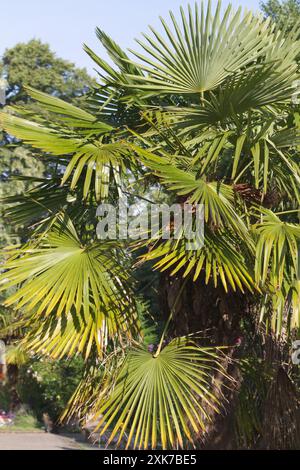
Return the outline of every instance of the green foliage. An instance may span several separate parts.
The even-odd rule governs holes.
[[[21,408],[16,414],[13,425],[8,429],[11,431],[32,431],[40,429],[40,426],[37,419],[29,410],[23,409]]]
[[[300,13],[300,4],[299,0],[285,0],[281,1],[277,0],[269,0],[260,2],[260,6],[262,10],[267,17],[271,17],[273,21],[275,21],[279,27],[284,29],[288,31],[292,29],[299,21]]]
[[[205,432],[206,426],[205,421],[209,419],[209,409],[217,410],[219,403],[214,394],[210,392],[212,370],[221,368],[216,351],[212,349],[199,348],[194,344],[189,344],[186,338],[180,338],[173,341],[163,348],[157,358],[143,348],[135,349],[129,353],[117,376],[116,383],[112,389],[105,390],[95,405],[96,410],[95,419],[100,418],[97,427],[102,435],[112,424],[113,428],[107,444],[117,435],[119,444],[127,431],[127,447],[140,448],[156,448],[160,445],[164,449],[178,445],[182,448],[189,442],[193,444],[193,434],[199,436]]]
[[[0,123],[8,132],[13,132],[15,136],[34,147],[61,157],[61,163],[67,165],[61,183],[65,183],[72,174],[71,189],[75,188],[85,168],[86,169],[83,196],[87,199],[94,174],[95,197],[100,200],[108,197],[111,170],[117,180],[119,176],[119,169],[125,170],[124,160],[129,159],[129,149],[125,143],[108,141],[111,132],[113,127],[99,121],[95,122],[95,118],[90,114],[70,105],[65,106],[62,101],[52,97],[47,97],[32,90],[33,94],[44,106],[48,105],[48,110],[59,114],[61,120],[61,115],[66,116],[65,126],[61,126],[60,130],[56,130],[24,120],[3,112]],[[74,134],[73,128],[83,128],[83,135],[79,138],[80,129]],[[65,154],[70,154],[73,158],[66,159]],[[92,141],[91,134],[96,134]],[[90,137],[85,138],[86,132]]]
[[[36,353],[57,358],[81,353],[86,361],[85,374],[69,402],[66,414],[84,417],[89,410],[98,422],[99,432],[129,447],[146,448],[159,446],[172,448],[198,445],[223,403],[222,383],[230,380],[222,367],[230,358],[218,357],[219,348],[205,348],[193,333],[184,338],[174,338],[166,345],[165,338],[169,325],[181,312],[182,292],[188,281],[211,285],[221,303],[224,293],[243,297],[255,304],[252,315],[265,326],[266,335],[272,330],[284,343],[300,330],[299,303],[299,191],[300,175],[298,150],[300,139],[299,129],[291,114],[291,100],[298,75],[297,57],[299,49],[298,30],[280,31],[268,20],[239,10],[231,15],[231,6],[222,13],[220,2],[213,12],[209,1],[208,8],[189,8],[186,16],[181,9],[181,25],[171,16],[171,28],[162,20],[165,38],[151,28],[152,35],[144,35],[147,43],[138,42],[148,55],[134,53],[139,62],[132,59],[112,40],[99,29],[97,34],[114,64],[109,64],[85,47],[100,68],[102,83],[82,109],[49,94],[30,88],[27,92],[40,111],[32,114],[32,108],[13,107],[0,113],[0,122],[5,131],[46,155],[54,168],[48,180],[40,180],[35,188],[16,198],[7,198],[10,216],[20,224],[34,215],[37,221],[26,243],[6,250],[0,289],[17,288],[6,300],[6,306],[17,309],[27,332],[22,345]],[[151,239],[135,246],[144,250],[139,262],[155,260],[155,268],[182,282],[158,344],[156,333],[149,326],[149,318],[127,272],[135,257],[129,255],[129,244],[95,241],[95,212],[99,200],[115,202],[117,197],[137,186],[142,180],[151,194],[156,184],[172,202],[204,203],[205,234],[203,248],[187,251],[183,237],[176,241]],[[254,440],[261,431],[259,417],[252,415],[247,401],[253,392],[254,401],[261,403],[261,391],[269,379],[255,382],[260,362],[253,364],[245,360],[240,368],[246,379],[241,390],[237,424],[242,441]],[[295,410],[298,402],[290,382],[274,373],[268,391],[274,397],[274,383],[285,382]],[[276,416],[274,443],[281,428],[289,441],[292,437],[281,420]],[[279,401],[277,412],[284,410],[283,402]],[[250,314],[246,311],[237,312],[241,318]]]
[[[254,17],[251,12],[241,15],[241,7],[231,16],[232,5],[229,5],[225,12],[221,15],[221,5],[219,1],[215,12],[211,11],[211,2],[208,2],[206,13],[202,2],[200,12],[196,2],[194,13],[190,6],[187,18],[182,7],[181,10],[182,27],[179,26],[173,14],[170,13],[173,28],[173,32],[164,20],[160,20],[168,39],[166,43],[157,31],[150,27],[153,36],[143,35],[147,42],[137,41],[140,46],[147,52],[146,56],[134,51],[132,53],[144,63],[142,64],[130,61],[130,65],[135,65],[139,70],[148,72],[148,76],[127,74],[136,84],[132,86],[162,94],[166,93],[187,94],[199,94],[209,90],[215,89],[231,75],[242,70],[258,58],[268,53],[269,43],[272,38],[272,28],[267,28],[262,18]]]
[[[38,352],[49,352],[54,358],[80,351],[88,357],[94,345],[101,356],[109,340],[124,335],[130,339],[138,330],[135,307],[129,285],[129,278],[115,253],[117,243],[97,242],[86,245],[82,244],[70,219],[60,217],[53,221],[48,230],[41,233],[36,241],[26,245],[22,250],[13,248],[8,250],[9,257],[5,264],[6,270],[0,277],[1,290],[22,284],[19,289],[5,300],[5,305],[25,310],[25,325],[30,329],[24,340],[28,347]]]
[[[33,359],[25,366],[21,368],[18,389],[19,394],[23,402],[28,403],[40,421],[43,413],[47,412],[55,422],[66,407],[67,403],[78,384],[81,378],[83,371],[83,363],[82,358],[78,357],[71,360],[65,360]]]
[[[20,179],[20,176],[29,176],[36,175],[37,178],[43,176],[45,171],[45,167],[42,161],[32,156],[26,148],[19,146],[13,148],[5,147],[0,147],[0,199],[2,200],[7,197],[23,193],[30,189],[31,185],[28,180]],[[22,236],[22,228],[16,229],[10,222],[9,218],[5,216],[5,207],[1,203],[0,222],[0,246],[4,246],[12,243],[17,244]]]
[[[65,100],[83,104],[84,98],[89,89],[95,85],[94,81],[87,73],[85,69],[78,69],[72,63],[57,57],[51,50],[48,44],[44,44],[38,40],[34,39],[26,43],[19,43],[14,47],[5,51],[0,62],[0,77],[4,77],[8,84],[6,91],[6,104],[26,105],[26,112],[40,112],[42,108],[34,102],[25,91],[25,85],[36,86],[39,90],[61,97]],[[0,198],[23,193],[32,187],[31,182],[20,178],[26,176],[39,178],[45,176],[51,169],[44,157],[31,152],[24,145],[20,146],[4,133],[3,142],[7,144],[0,147]],[[7,216],[1,203],[0,224],[0,246],[19,242],[25,227],[19,227],[17,231]]]
[[[47,93],[52,94],[67,100],[78,100],[94,83],[93,79],[88,75],[85,69],[77,69],[74,64],[66,60],[57,57],[50,48],[48,44],[44,44],[39,40],[33,39],[26,43],[19,43],[12,48],[5,51],[2,57],[2,62],[0,66],[0,75],[4,75],[8,83],[8,88],[7,93],[8,99],[7,104],[26,102],[28,101],[28,96],[24,91],[23,87],[29,85]]]

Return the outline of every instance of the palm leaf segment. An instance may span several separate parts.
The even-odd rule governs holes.
[[[59,210],[64,209],[70,200],[77,200],[73,194],[71,194],[67,185],[61,186],[59,177],[50,179],[46,178],[41,178],[37,179],[33,177],[28,177],[24,180],[36,185],[21,195],[15,195],[6,197],[2,199],[3,204],[6,205],[5,216],[16,225],[29,226],[33,220],[39,219],[47,214],[52,214]]]
[[[95,344],[100,355],[111,338],[124,335],[129,338],[137,332],[135,307],[131,295],[127,273],[118,261],[114,253],[114,247],[96,242],[86,246],[81,244],[72,222],[68,220],[67,222],[57,221],[45,235],[35,244],[31,243],[20,249],[7,249],[9,257],[3,267],[4,271],[0,277],[0,291],[18,285],[17,291],[6,299],[5,304],[23,311],[31,330],[26,341],[31,348],[49,352],[58,357],[74,351],[83,351],[87,356]]]
[[[128,146],[120,141],[115,141],[111,136],[114,129],[111,125],[100,122],[91,114],[57,98],[35,90],[28,88],[29,93],[43,108],[56,116],[56,128],[48,127],[44,124],[29,121],[8,113],[0,112],[0,125],[9,133],[22,140],[33,147],[56,156],[62,157],[57,162],[66,167],[62,180],[62,184],[71,179],[71,189],[75,189],[82,175],[84,180],[83,189],[83,198],[87,197],[93,185],[97,201],[108,196],[111,173],[119,182],[118,173],[125,168],[124,160],[129,157]]]
[[[255,268],[257,281],[263,286],[270,285],[270,294],[266,297],[263,307],[262,313],[265,313],[266,305],[271,298],[272,308],[272,328],[280,335],[286,319],[288,328],[300,328],[300,310],[299,306],[300,294],[299,252],[300,244],[300,228],[299,224],[284,222],[275,214],[265,208],[262,212],[262,221],[253,227],[258,238],[256,248],[256,259]]]
[[[179,338],[169,343],[156,358],[151,353],[141,348],[130,351],[118,375],[115,385],[107,394],[107,390],[102,391],[101,397],[95,404],[95,419],[100,418],[98,427],[101,435],[108,431],[110,435],[108,445],[117,435],[117,446],[121,443],[123,439],[127,441],[127,447],[140,448],[156,448],[158,444],[165,448],[183,447],[189,442],[194,444],[194,438],[204,434],[211,412],[219,412],[219,403],[216,388],[212,394],[211,387],[212,373],[222,369],[217,350],[206,348],[201,348],[183,338]]]

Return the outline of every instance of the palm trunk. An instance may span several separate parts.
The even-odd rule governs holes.
[[[18,392],[17,388],[19,375],[19,368],[17,365],[13,364],[9,364],[7,368],[7,374],[8,384],[10,396],[10,412],[15,412],[19,406],[21,402]]]
[[[186,285],[177,306],[171,329],[172,336],[179,336],[198,332],[202,332],[203,338],[215,345],[233,346],[242,339],[241,320],[250,310],[253,303],[252,296],[248,296],[237,292],[229,291],[227,294],[222,286],[216,288],[211,284],[205,285],[203,279],[199,278],[196,283],[189,279]],[[165,276],[161,280],[160,287],[160,293],[162,309],[167,318],[179,290],[183,282],[181,278],[177,278]]]

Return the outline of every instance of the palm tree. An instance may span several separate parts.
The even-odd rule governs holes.
[[[85,377],[71,400],[66,414],[92,415],[100,434],[109,436],[107,441],[138,448],[215,447],[251,447],[260,446],[293,448],[299,445],[299,399],[293,381],[294,371],[289,354],[292,340],[299,334],[300,320],[299,241],[299,131],[294,118],[295,107],[292,102],[298,77],[296,59],[299,48],[296,28],[288,34],[261,17],[229,7],[222,13],[220,2],[212,13],[209,1],[205,11],[203,4],[181,12],[181,25],[171,14],[171,25],[162,19],[162,34],[152,29],[138,43],[141,49],[128,55],[99,28],[97,34],[114,64],[110,65],[85,46],[87,52],[100,68],[101,85],[91,93],[88,108],[83,110],[31,88],[26,90],[48,114],[31,115],[21,108],[10,108],[1,113],[0,121],[5,131],[46,155],[54,169],[52,178],[36,181],[36,187],[20,197],[7,198],[7,215],[15,224],[34,223],[29,239],[24,245],[6,249],[0,290],[19,286],[5,304],[20,311],[27,332],[21,345],[35,353],[59,357],[83,353],[87,364]],[[205,236],[203,248],[186,251],[185,240],[144,240],[137,245],[143,253],[137,264],[129,242],[95,240],[96,206],[102,201],[115,202],[120,195],[142,185],[150,190],[159,186],[171,202],[204,204]],[[154,334],[146,307],[137,292],[131,269],[141,262],[154,262],[154,269],[160,272],[161,307],[160,320],[165,320],[165,327]],[[274,399],[278,405],[275,414],[269,412]]]

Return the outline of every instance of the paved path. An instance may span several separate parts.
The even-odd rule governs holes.
[[[17,432],[6,433],[0,432],[0,450],[76,450],[93,449],[81,440],[79,436],[65,436],[53,434],[49,434],[44,432],[27,433]]]

